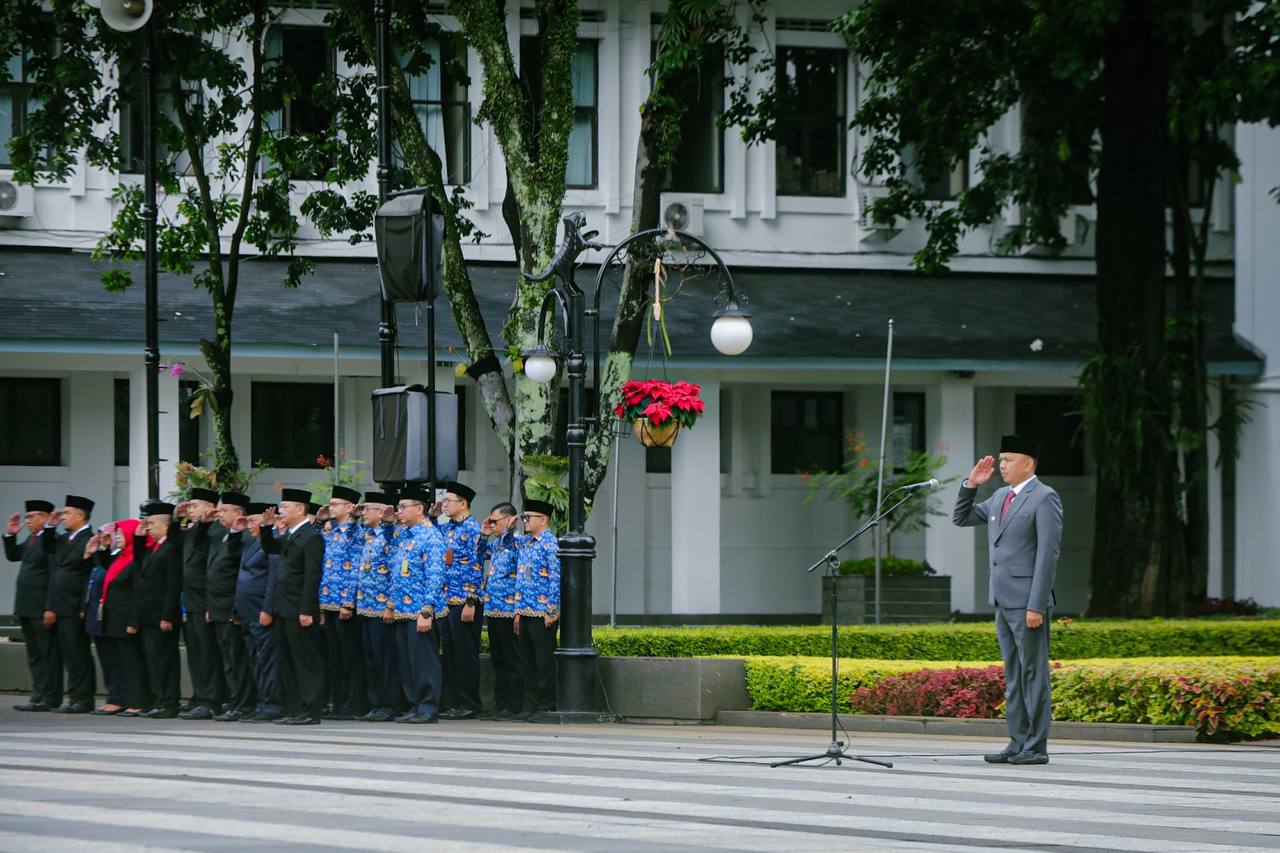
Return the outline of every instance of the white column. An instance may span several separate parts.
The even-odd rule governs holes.
[[[952,609],[973,613],[986,599],[986,589],[979,589],[974,539],[981,528],[958,528],[950,522],[951,511],[961,479],[969,473],[976,457],[974,385],[972,380],[947,376],[927,397],[927,430],[931,448],[945,443],[947,462],[937,476],[941,481],[954,477],[935,497],[935,507],[945,514],[930,518],[925,534],[927,562],[940,573],[951,576]]]
[[[671,483],[672,613],[717,613],[721,611],[720,590],[720,381],[702,382],[701,396],[705,404],[705,412],[693,429],[682,431],[673,449]]]
[[[140,366],[130,373],[129,438],[129,466],[128,511],[131,515],[146,498],[148,482],[147,457],[146,367]],[[159,495],[162,499],[176,488],[175,471],[179,455],[179,432],[180,418],[187,416],[179,396],[179,380],[165,372],[159,377],[159,456],[160,460]]]
[[[68,492],[94,500],[96,506],[92,521],[95,525],[114,520],[114,493],[115,479],[113,413],[114,409],[114,376],[108,372],[74,372],[67,381],[68,443],[66,458],[68,469]]]

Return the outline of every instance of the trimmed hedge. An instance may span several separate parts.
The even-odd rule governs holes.
[[[1153,620],[1066,620],[1066,624],[1055,622],[1051,630],[1051,656],[1058,660],[1097,658],[1238,655],[1280,655],[1280,619],[1232,620]],[[604,655],[651,657],[768,656],[825,656],[830,651],[830,629],[825,626],[767,627],[751,626],[725,626],[721,627],[597,628],[594,632],[595,645]],[[1001,659],[993,625],[984,622],[915,625],[847,626],[840,628],[840,656],[861,659],[951,661],[989,661]]]
[[[1180,658],[1100,659],[1055,663],[1053,673],[1054,719],[1066,721],[1137,723],[1195,726],[1201,739],[1238,739],[1280,734],[1280,657],[1188,657]],[[819,658],[779,658],[751,657],[746,659],[747,688],[756,710],[823,712],[829,709],[830,661]],[[858,688],[871,687],[893,675],[926,670],[992,666],[989,662],[939,662],[872,660],[849,660],[841,662],[837,692],[838,708],[847,713],[856,713],[850,702]]]

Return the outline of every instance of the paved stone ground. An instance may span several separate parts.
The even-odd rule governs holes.
[[[859,753],[893,761],[892,771],[864,764],[770,769],[769,759],[824,751],[824,733],[764,729],[619,725],[569,727],[471,722],[413,727],[340,722],[304,728],[17,713],[0,700],[0,850],[119,851],[149,848],[204,850],[446,850],[1115,850],[1200,851],[1280,847],[1280,750],[1273,746],[1125,745],[1061,742],[1046,767],[987,766],[979,756],[1003,744],[977,738],[859,735],[852,742]]]

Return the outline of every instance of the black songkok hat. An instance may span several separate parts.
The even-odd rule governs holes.
[[[317,515],[322,505],[316,502],[308,501],[307,504],[307,513],[310,515]]]
[[[95,502],[85,497],[69,494],[65,496],[65,506],[81,510],[87,514],[92,512]]]
[[[404,500],[418,502],[430,507],[434,502],[434,497],[422,484],[408,483],[400,491],[399,499]]]
[[[331,497],[334,499],[346,500],[354,504],[359,503],[361,495],[358,491],[345,486],[338,485],[333,487]]]
[[[27,500],[25,503],[25,512],[38,512],[49,513],[53,512],[54,508],[52,502],[41,500]]]
[[[201,500],[216,504],[219,500],[220,496],[218,492],[207,488],[195,487],[190,490],[189,498],[192,500]]]
[[[221,502],[224,504],[237,506],[243,509],[249,505],[250,501],[248,496],[240,493],[230,492],[221,494]]]
[[[463,484],[456,482],[449,482],[444,487],[446,492],[455,494],[470,503],[474,498],[476,494],[475,490]]]
[[[1038,459],[1041,451],[1040,442],[1034,439],[1015,435],[1006,435],[1001,438],[1000,453],[1018,453]]]
[[[166,502],[155,500],[149,500],[143,502],[140,507],[142,515],[146,516],[159,515],[172,515],[175,509],[174,505]]]
[[[555,507],[549,502],[539,500],[529,499],[523,502],[523,510],[527,512],[538,513],[551,517],[555,515]]]
[[[368,504],[383,504],[385,505],[392,504],[396,501],[393,496],[384,492],[374,491],[365,492],[364,496],[363,503]]]
[[[246,515],[259,515],[265,513],[267,509],[274,507],[274,504],[262,502],[249,502],[246,508]]]
[[[281,492],[280,500],[311,505],[312,496],[310,491],[302,489],[288,488],[284,488]]]

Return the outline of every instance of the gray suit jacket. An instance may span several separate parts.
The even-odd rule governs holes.
[[[1028,483],[1013,502],[1002,523],[998,516],[1010,487],[1001,487],[986,501],[975,504],[976,490],[962,483],[953,514],[953,522],[959,526],[987,525],[990,557],[989,603],[1006,608],[1024,608],[1044,613],[1055,603],[1053,587],[1060,551],[1062,531],[1062,504],[1057,492],[1037,478]]]

